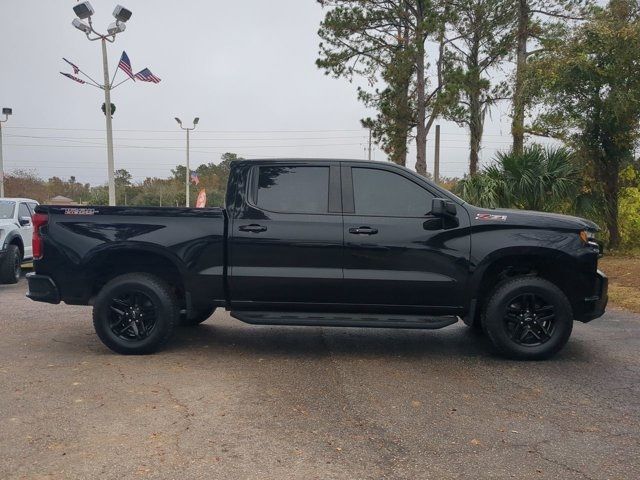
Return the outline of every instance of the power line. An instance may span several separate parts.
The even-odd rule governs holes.
[[[293,130],[281,129],[279,130],[199,130],[200,132],[213,133],[302,133],[325,132],[361,132],[363,129],[328,129],[306,130]],[[14,126],[7,128],[16,129],[44,130],[57,131],[98,131],[102,133],[103,129],[74,128],[46,127]],[[168,133],[177,133],[173,130],[134,129],[133,129],[114,129],[113,132],[145,132]]]

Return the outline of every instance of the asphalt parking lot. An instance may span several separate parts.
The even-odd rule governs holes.
[[[25,298],[25,281],[15,286],[0,286],[0,478],[323,479],[418,479],[481,478],[640,479],[640,316],[612,307],[605,317],[588,325],[577,324],[568,347],[552,361],[528,363],[507,361],[492,355],[487,341],[460,324],[436,332],[247,326],[221,311],[200,327],[180,330],[166,351],[146,358],[113,355],[94,336],[88,307],[52,306],[32,302]]]

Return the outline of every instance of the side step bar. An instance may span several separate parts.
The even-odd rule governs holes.
[[[443,316],[439,317],[395,315],[331,314],[251,311],[230,311],[231,316],[245,323],[257,325],[317,326],[346,327],[391,328],[422,329],[440,329],[456,323],[459,318],[454,316]]]

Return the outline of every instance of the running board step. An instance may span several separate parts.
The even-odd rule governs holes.
[[[457,322],[459,317],[451,316],[440,316],[436,317],[395,315],[383,314],[379,315],[361,314],[327,314],[307,313],[247,311],[230,311],[231,316],[245,323],[257,325],[319,326],[352,327],[385,328],[430,329],[444,328]]]

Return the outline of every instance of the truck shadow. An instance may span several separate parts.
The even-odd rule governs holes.
[[[483,335],[461,324],[438,330],[411,330],[360,328],[335,328],[272,326],[222,325],[211,322],[192,328],[178,329],[175,336],[167,347],[167,351],[175,353],[196,349],[203,354],[214,357],[238,354],[262,356],[285,356],[310,359],[336,355],[344,357],[373,357],[456,358],[501,358],[495,352],[489,340]],[[572,341],[554,360],[569,357],[573,359],[592,356],[592,352],[585,352],[578,342]]]

